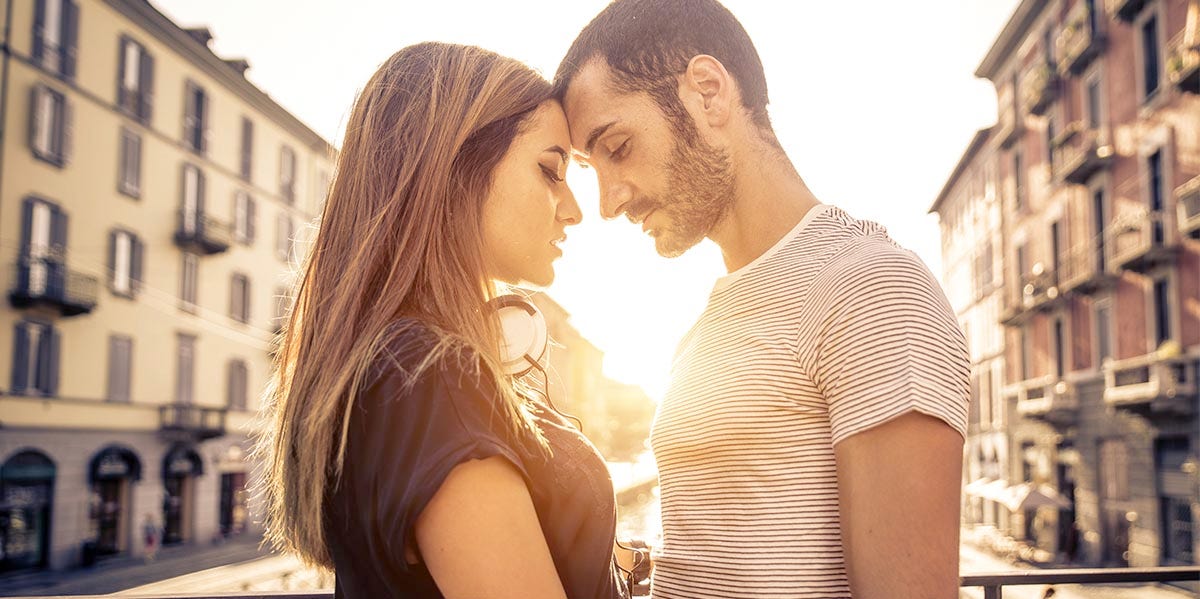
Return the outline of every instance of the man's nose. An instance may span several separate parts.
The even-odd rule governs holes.
[[[625,206],[632,200],[633,195],[631,187],[627,184],[622,182],[610,182],[601,177],[600,182],[600,207],[602,219],[612,219],[622,215]]]

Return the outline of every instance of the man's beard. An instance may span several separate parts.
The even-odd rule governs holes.
[[[689,120],[676,126],[691,128],[689,132],[677,134],[670,160],[666,166],[668,173],[668,185],[665,197],[645,198],[637,204],[649,204],[636,212],[644,217],[653,211],[660,211],[668,222],[655,235],[656,252],[665,257],[672,258],[681,255],[704,239],[725,215],[733,202],[735,190],[735,178],[728,153],[709,144],[700,137],[693,123]]]

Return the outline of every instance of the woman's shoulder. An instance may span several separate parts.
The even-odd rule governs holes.
[[[422,320],[410,317],[396,320],[386,328],[377,347],[365,389],[378,391],[381,386],[387,389],[385,395],[394,396],[397,389],[407,389],[450,386],[459,391],[467,389],[480,389],[487,386],[486,367],[476,351],[460,339]]]

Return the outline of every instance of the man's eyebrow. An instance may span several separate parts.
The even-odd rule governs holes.
[[[585,154],[590,155],[593,151],[595,145],[599,138],[618,121],[614,120],[599,126],[593,129],[588,136],[584,148]]]

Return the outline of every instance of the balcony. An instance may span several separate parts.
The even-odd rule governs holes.
[[[1177,206],[1178,214],[1177,218],[1180,233],[1184,236],[1189,236],[1195,239],[1200,239],[1200,176],[1196,176],[1176,189]]]
[[[1036,115],[1043,115],[1057,98],[1059,90],[1059,76],[1048,63],[1039,63],[1027,71],[1021,82],[1022,96],[1022,105],[1025,112]]]
[[[1056,307],[1063,301],[1054,272],[1045,268],[1041,263],[1036,263],[1029,273],[1020,276],[1021,287],[1016,295],[1006,293],[1006,306],[1001,318],[1001,324],[1008,326],[1016,326],[1026,323],[1037,311],[1048,311]]]
[[[22,256],[11,271],[9,286],[9,300],[12,306],[20,309],[24,308],[45,307],[67,317],[90,313],[97,304],[99,281],[97,277],[68,269],[61,255],[42,257]]]
[[[1183,92],[1195,94],[1200,94],[1200,31],[1190,31],[1186,29],[1174,37],[1168,44],[1168,55],[1166,63],[1167,80]]]
[[[1106,241],[1111,257],[1109,265],[1111,269],[1124,269],[1143,273],[1157,265],[1172,261],[1176,254],[1176,238],[1169,224],[1168,214],[1164,211],[1154,211],[1142,210],[1127,215],[1114,221],[1108,232]]]
[[[224,436],[227,410],[223,408],[203,407],[181,404],[159,406],[159,431],[164,440],[173,441],[195,442]]]
[[[1059,291],[1064,295],[1071,293],[1087,294],[1110,287],[1117,279],[1108,271],[1104,245],[1099,237],[1078,244],[1066,252],[1060,260]]]
[[[1075,121],[1070,124],[1057,136],[1052,140],[1055,175],[1060,181],[1076,184],[1083,184],[1095,173],[1108,167],[1114,154],[1107,129],[1099,129],[1089,128],[1083,121]]]
[[[1161,352],[1155,352],[1141,357],[1107,363],[1104,369],[1105,381],[1104,401],[1110,406],[1137,412],[1141,414],[1156,414],[1189,416],[1194,414],[1197,394],[1197,359],[1177,356],[1167,357]]]
[[[1104,51],[1104,36],[1092,25],[1097,19],[1092,15],[1087,3],[1077,2],[1066,18],[1066,23],[1056,42],[1059,59],[1058,68],[1060,73],[1078,75],[1090,65],[1092,61]]]
[[[1073,384],[1048,376],[1019,383],[1006,395],[1010,397],[1015,396],[1017,413],[1024,417],[1043,421],[1061,426],[1073,423],[1079,409],[1079,400],[1077,392]]]
[[[1002,147],[1007,148],[1023,135],[1024,127],[1019,117],[1013,94],[1016,92],[1010,84],[1002,87],[998,90],[998,102],[999,112],[997,117],[996,134]]]
[[[175,243],[181,248],[205,255],[217,254],[227,251],[233,243],[233,233],[231,225],[214,218],[201,212],[190,212],[186,210],[179,210],[178,215],[177,229],[174,238]]]
[[[1128,22],[1132,22],[1137,15],[1146,4],[1146,0],[1106,0],[1105,4],[1108,15],[1115,20],[1122,20]]]

